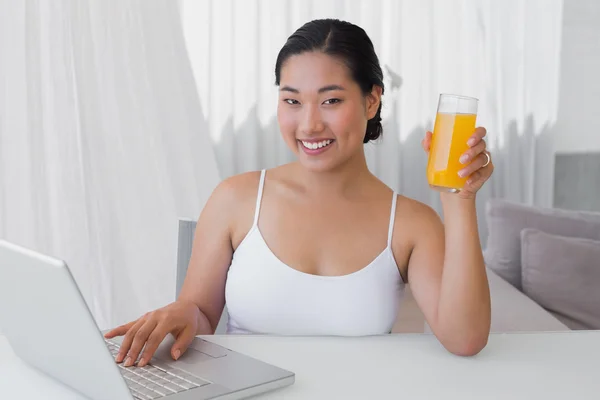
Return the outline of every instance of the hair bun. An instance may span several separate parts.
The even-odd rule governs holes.
[[[368,120],[367,124],[366,133],[362,143],[368,143],[369,141],[376,140],[381,136],[383,132],[383,128],[381,122],[382,121],[381,114],[382,103],[380,103],[378,110],[375,116],[369,120]]]

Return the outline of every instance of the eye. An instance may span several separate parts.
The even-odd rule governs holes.
[[[324,104],[326,104],[331,105],[336,104],[341,102],[341,100],[336,98],[332,98],[334,99],[329,99],[324,102]]]
[[[294,99],[284,99],[284,102],[288,103],[286,104],[294,105],[298,105],[299,103],[300,102]]]

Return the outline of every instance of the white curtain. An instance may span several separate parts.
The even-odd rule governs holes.
[[[488,182],[478,196],[480,232],[484,241],[487,234],[484,214],[485,202],[491,197],[501,197],[516,201],[543,206],[552,206],[554,153],[552,144],[558,104],[559,68],[562,14],[562,0],[311,0],[181,0],[184,33],[205,118],[214,144],[222,177],[249,170],[275,166],[293,159],[280,137],[276,119],[277,90],[274,84],[274,67],[277,54],[289,35],[304,23],[316,18],[332,17],[350,21],[364,28],[374,43],[386,76],[383,112],[384,135],[380,142],[367,145],[368,162],[373,172],[390,186],[405,195],[427,203],[440,212],[439,195],[428,188],[425,174],[426,156],[419,145],[425,131],[432,130],[439,93],[457,93],[480,98],[478,124],[488,128],[487,141],[492,151],[496,169],[492,180]]]
[[[66,260],[100,327],[104,329],[174,300],[176,267],[177,217],[196,216],[218,180],[215,157],[206,130],[184,44],[177,4],[169,0],[69,1],[0,0],[0,237]]]
[[[179,216],[196,217],[218,180],[239,172],[273,166],[293,160],[279,135],[275,115],[277,94],[274,84],[274,60],[285,39],[303,23],[317,17],[337,17],[362,25],[373,40],[386,72],[387,91],[384,97],[384,137],[381,143],[367,145],[368,159],[373,171],[395,190],[439,208],[436,194],[428,189],[424,175],[426,159],[419,143],[425,130],[432,127],[439,92],[457,92],[480,98],[479,124],[487,126],[497,171],[479,197],[481,205],[488,197],[504,197],[533,204],[551,205],[552,139],[557,107],[562,4],[559,0],[478,1],[474,0],[358,0],[352,1],[212,0],[87,0],[0,0],[0,237],[66,260],[101,328],[115,326],[174,299],[177,220]]]

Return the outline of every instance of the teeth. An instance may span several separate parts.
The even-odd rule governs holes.
[[[324,147],[328,145],[333,141],[331,140],[323,140],[325,141],[317,142],[310,142],[302,141],[302,143],[306,148],[311,149],[318,149]]]

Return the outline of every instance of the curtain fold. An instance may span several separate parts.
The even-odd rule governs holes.
[[[175,300],[177,217],[196,217],[219,179],[219,175],[184,43],[177,3],[166,0],[147,2],[139,0],[111,1],[18,1],[2,0],[0,17],[0,94],[0,237],[66,260],[98,324],[105,329]]]

